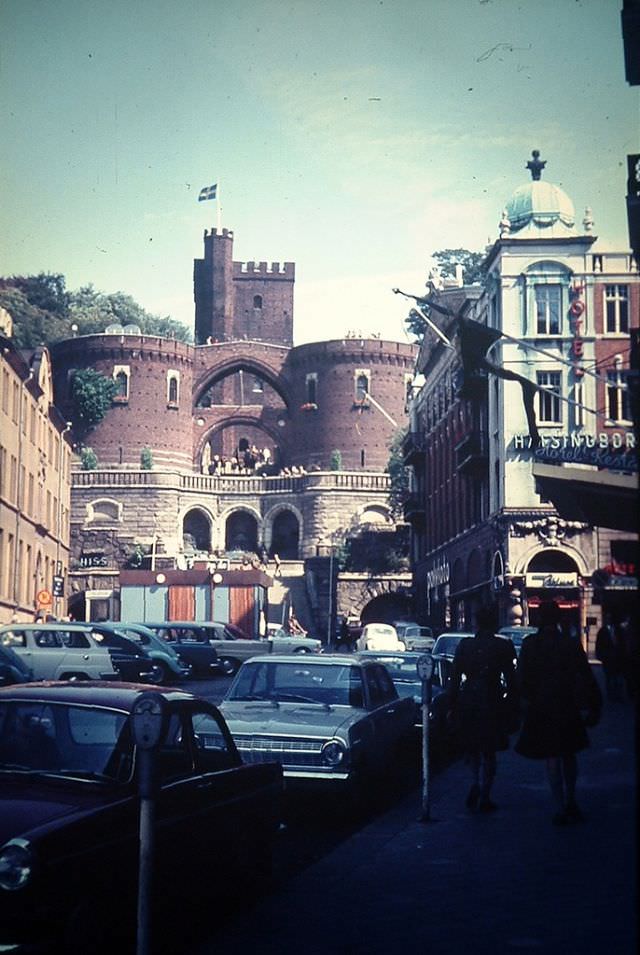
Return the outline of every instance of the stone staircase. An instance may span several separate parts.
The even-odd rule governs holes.
[[[273,585],[268,589],[269,611],[269,623],[280,623],[287,620],[289,615],[289,609],[293,608],[296,617],[303,628],[313,635],[314,625],[312,612],[309,604],[306,587],[304,561],[284,560],[281,563],[281,575],[273,578]],[[273,576],[273,567],[271,563],[268,568],[268,573]]]

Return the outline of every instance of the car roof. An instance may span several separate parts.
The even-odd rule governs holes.
[[[383,650],[379,651],[373,650],[362,650],[353,655],[364,659],[368,658],[373,659],[387,658],[394,659],[401,659],[410,661],[414,661],[424,656],[424,653],[419,651],[395,651]]]
[[[346,665],[354,663],[363,664],[376,663],[373,659],[368,660],[360,659],[358,654],[346,654],[342,653],[330,654],[301,654],[291,653],[287,654],[271,653],[254,656],[243,663],[243,667],[247,665],[262,662],[294,663],[301,666],[322,666],[340,664]]]
[[[462,638],[473,637],[476,635],[472,632],[452,631],[448,631],[441,634],[435,639],[438,640],[444,638]]]
[[[33,630],[39,630],[43,629],[52,630],[62,630],[67,631],[72,630],[81,631],[94,629],[102,627],[111,627],[115,625],[110,622],[67,622],[53,621],[51,622],[25,623],[14,623],[6,625],[0,628],[1,631],[26,629]]]
[[[61,681],[42,681],[42,682],[14,685],[0,688],[0,702],[8,700],[43,701],[70,704],[79,704],[124,710],[130,712],[135,702],[143,692],[152,692],[159,693],[169,702],[196,700],[197,696],[188,692],[141,684],[82,681],[75,682]]]

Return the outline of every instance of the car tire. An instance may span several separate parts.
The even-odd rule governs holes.
[[[150,678],[150,682],[154,685],[162,685],[168,683],[170,678],[170,674],[169,669],[163,661],[155,661],[153,667]]]
[[[235,674],[239,668],[239,662],[233,658],[225,657],[218,659],[222,673],[226,676],[231,676]]]

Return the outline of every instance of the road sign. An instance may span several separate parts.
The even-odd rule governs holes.
[[[48,589],[43,589],[38,591],[36,597],[38,605],[43,606],[51,606],[53,601],[52,593]]]
[[[52,593],[54,597],[64,597],[64,577],[60,575],[54,575],[53,580]]]

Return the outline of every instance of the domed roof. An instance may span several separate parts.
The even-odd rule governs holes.
[[[516,189],[506,205],[506,216],[508,220],[510,232],[531,235],[538,235],[542,232],[554,236],[574,234],[575,218],[574,206],[571,200],[561,188],[551,183],[541,181],[540,176],[546,162],[539,160],[539,153],[536,149],[532,154],[534,159],[526,164],[532,175],[532,181],[520,186]]]

